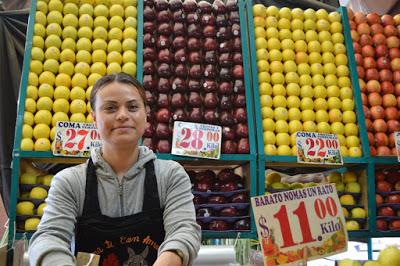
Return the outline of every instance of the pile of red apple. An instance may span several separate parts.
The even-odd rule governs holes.
[[[196,209],[197,222],[201,225],[202,230],[221,231],[233,230],[237,231],[250,230],[249,207],[249,197],[245,188],[245,181],[243,177],[237,174],[233,168],[226,168],[216,173],[210,170],[202,171],[187,171],[192,181],[193,185],[194,202]]]
[[[362,94],[362,99],[368,133],[368,138],[372,157],[379,154],[379,156],[396,155],[394,136],[393,132],[400,130],[400,52],[399,48],[400,44],[399,35],[400,16],[383,15],[382,17],[375,13],[371,13],[366,15],[360,12],[353,14],[350,10],[349,14],[351,33]]]
[[[225,3],[220,0],[215,0],[212,5],[206,1],[184,0],[145,0],[143,13],[144,19],[143,54],[143,84],[146,90],[147,112],[147,125],[144,135],[143,144],[160,153],[169,153],[171,150],[172,128],[175,120],[219,125],[223,127],[222,146],[222,153],[249,153],[248,131],[247,120],[245,90],[243,79],[242,51],[240,33],[240,24],[237,0],[229,0]]]
[[[388,230],[400,230],[400,170],[388,169],[381,170],[382,169],[375,171],[376,187],[376,196],[377,214],[378,218],[376,222],[377,230],[383,231]]]

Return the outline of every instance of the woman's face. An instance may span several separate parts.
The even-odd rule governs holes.
[[[137,146],[138,141],[142,136],[144,132],[146,123],[146,113],[143,101],[136,87],[129,84],[114,82],[105,86],[99,90],[96,96],[96,103],[95,110],[92,111],[93,120],[99,132],[104,145],[111,145],[116,147],[122,147],[126,148],[130,145]]]

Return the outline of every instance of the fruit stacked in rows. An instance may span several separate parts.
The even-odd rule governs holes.
[[[211,4],[205,1],[184,0],[183,4],[181,0],[157,0],[153,1],[144,1],[143,72],[143,84],[146,90],[148,122],[144,135],[143,144],[156,151],[162,153],[169,153],[171,149],[172,129],[175,120],[219,125],[223,127],[222,144],[222,153],[249,153],[248,131],[247,120],[245,90],[243,80],[242,51],[241,44],[239,15],[237,1],[231,0],[224,4],[221,0],[216,0]]]
[[[360,12],[353,14],[350,10],[349,14],[351,33],[353,45],[362,95],[363,106],[370,147],[371,155],[396,155],[394,136],[394,132],[400,130],[400,54],[399,45],[400,47],[399,33],[394,19],[389,15],[383,15],[382,17],[375,13],[371,13],[366,15]]]
[[[24,231],[35,231],[40,221],[40,217],[43,215],[43,211],[46,205],[44,201],[47,196],[49,187],[52,181],[53,175],[39,175],[34,172],[24,172],[20,177],[20,192],[19,201],[17,204],[16,209],[18,228]]]
[[[218,173],[210,170],[202,171],[187,171],[192,181],[193,185],[194,203],[196,208],[197,221],[201,226],[203,230],[221,231],[234,230],[239,231],[246,230],[250,230],[249,205],[249,197],[245,187],[245,182],[244,177],[240,176],[235,169],[229,168],[221,169]]]
[[[336,12],[328,13],[322,9],[316,11],[312,9],[307,10],[283,8],[279,9],[274,6],[267,7],[257,3],[253,8],[253,14],[257,65],[258,69],[258,85],[261,107],[264,144],[265,154],[270,155],[296,155],[295,135],[297,131],[302,131],[326,133],[333,133],[338,135],[343,156],[360,157],[362,154],[356,117],[351,82],[349,76],[348,62],[340,15]]]
[[[369,260],[363,263],[360,262],[355,260],[349,259],[340,260],[336,265],[341,266],[362,266],[360,265],[367,266],[399,266],[400,264],[400,250],[398,247],[394,246],[388,246],[383,249],[380,252],[377,260]]]
[[[396,169],[379,169],[375,171],[376,191],[377,218],[376,225],[377,230],[383,231],[388,230],[400,230],[400,171]]]
[[[73,0],[65,1],[55,0],[45,1],[39,0],[37,3],[29,69],[28,84],[26,91],[24,122],[22,133],[21,150],[45,151],[50,150],[56,127],[57,121],[92,122],[89,100],[91,88],[98,79],[106,74],[115,73],[123,71],[133,76],[136,76],[136,58],[137,18],[136,0],[122,0],[96,1],[96,5],[90,0],[83,1]]]
[[[342,206],[343,211],[346,221],[346,226],[348,231],[355,230],[365,229],[366,225],[367,211],[362,203],[362,195],[364,187],[361,186],[360,179],[363,178],[365,179],[365,172],[360,172],[349,171],[342,174],[338,172],[334,172],[330,173],[327,177],[327,181],[331,183],[335,183],[339,195],[339,199]]]

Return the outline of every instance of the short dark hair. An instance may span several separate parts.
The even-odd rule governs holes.
[[[99,90],[100,90],[107,85],[116,82],[130,85],[134,87],[138,90],[139,94],[141,97],[145,106],[146,106],[146,103],[145,90],[142,84],[135,78],[128,74],[122,72],[106,75],[97,80],[93,86],[90,96],[90,101],[91,109],[95,111],[96,97],[96,96]]]

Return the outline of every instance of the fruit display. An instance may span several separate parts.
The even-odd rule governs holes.
[[[400,266],[400,250],[398,247],[394,246],[389,246],[380,251],[380,252],[376,261],[371,260],[369,261],[361,262],[354,260],[350,259],[346,259],[339,261],[337,265],[340,266]]]
[[[348,231],[367,229],[367,220],[368,208],[366,204],[367,200],[367,193],[366,180],[367,180],[365,171],[347,171],[343,173],[337,172],[332,172],[327,175],[327,182],[334,183],[336,184],[336,188],[338,192],[340,202],[342,206],[343,211],[346,221],[346,227]]]
[[[366,176],[364,171],[347,171],[343,173],[337,172],[326,172],[290,175],[270,169],[267,169],[265,173],[265,189],[266,193],[271,193],[284,191],[292,189],[299,189],[314,186],[323,183],[335,183],[339,198],[346,221],[346,227],[348,231],[367,229],[367,208],[364,204],[367,200],[367,195],[366,186],[362,184],[366,183]]]
[[[376,200],[377,214],[376,227],[378,231],[400,230],[400,170],[393,168],[385,168],[383,169],[378,169],[375,171],[376,193]]]
[[[255,112],[261,112],[264,146],[264,154],[269,155],[297,155],[295,142],[296,131],[304,131],[337,134],[340,142],[342,156],[361,157],[362,152],[353,96],[352,86],[349,76],[349,70],[340,13],[336,12],[329,13],[325,10],[301,9],[278,8],[274,6],[265,7],[261,4],[256,4],[252,6],[254,29],[254,40],[249,41],[255,43],[255,62],[254,67],[258,75],[258,90],[261,110]]]
[[[27,87],[21,89],[26,91],[22,130],[21,150],[28,151],[49,151],[55,134],[57,121],[92,122],[89,99],[92,86],[103,75],[122,71],[134,76],[136,75],[137,4],[136,0],[85,1],[71,0],[67,1],[53,0],[46,1],[38,0],[36,7],[36,13],[30,15],[35,17],[29,67],[29,74],[27,74]]]
[[[189,170],[188,173],[193,183],[192,192],[194,195],[194,202],[196,210],[197,223],[202,226],[202,231],[250,231],[250,203],[249,192],[246,186],[246,177],[242,175],[242,168],[225,168],[218,171],[206,170]]]
[[[362,99],[366,125],[368,132],[368,139],[372,156],[381,156],[396,155],[394,136],[394,132],[400,130],[400,52],[399,48],[400,44],[398,25],[400,25],[400,16],[393,17],[389,15],[385,15],[381,16],[376,13],[364,14],[360,12],[354,13],[350,10],[349,15],[351,34],[357,67],[358,76],[362,94]]]
[[[148,106],[147,115],[148,121],[143,140],[143,144],[160,153],[171,153],[172,128],[175,120],[211,124],[222,126],[222,153],[238,154],[246,154],[250,152],[248,136],[249,132],[247,121],[247,115],[242,54],[242,42],[238,6],[236,0],[229,0],[225,3],[220,0],[215,0],[212,4],[206,1],[184,0],[148,0],[144,2],[143,69],[143,84],[146,90],[146,99]]]
[[[53,178],[53,175],[44,173],[28,164],[24,164],[22,169],[23,171],[19,178],[19,193],[18,202],[16,206],[16,212],[17,230],[22,231],[35,231],[39,223],[45,207],[46,203],[44,202],[47,197],[51,182]]]

